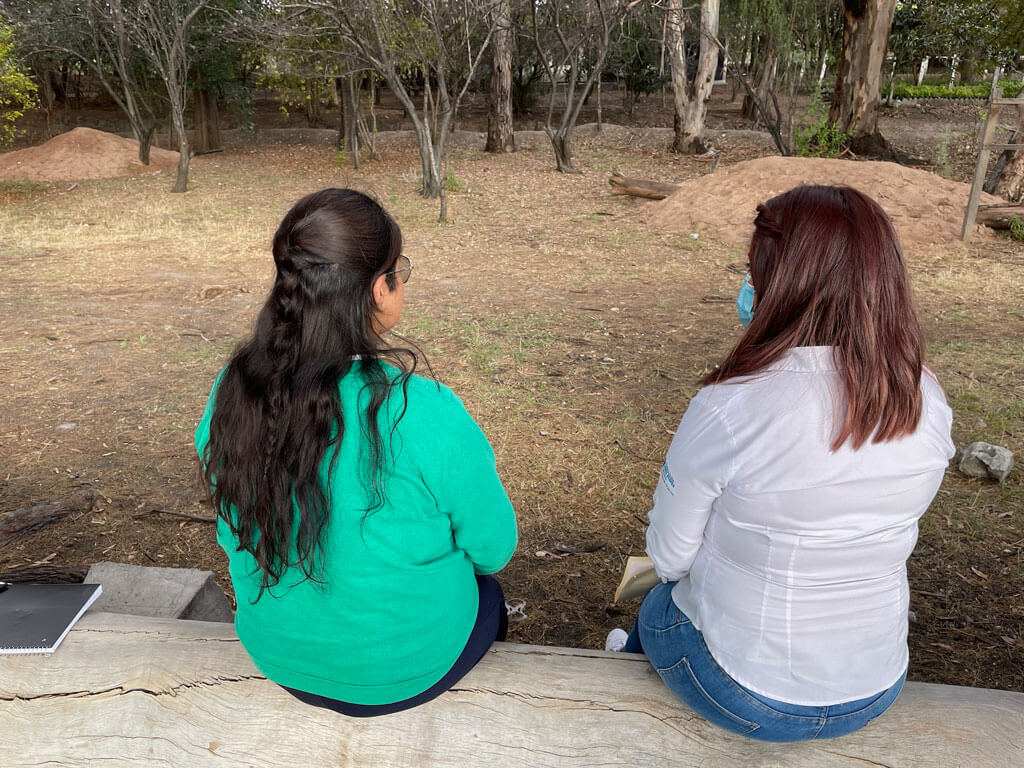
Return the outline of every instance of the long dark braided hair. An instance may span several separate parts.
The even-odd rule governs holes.
[[[252,337],[238,348],[221,378],[204,456],[205,472],[216,512],[238,538],[238,551],[249,551],[261,571],[261,591],[276,585],[289,567],[300,567],[305,579],[322,582],[322,535],[330,518],[330,493],[321,480],[320,467],[330,449],[332,469],[347,425],[342,420],[339,383],[358,358],[369,397],[364,421],[369,445],[372,509],[384,503],[384,466],[388,455],[376,416],[396,386],[404,390],[418,360],[413,350],[386,345],[373,321],[375,306],[371,291],[374,280],[385,273],[389,288],[395,288],[395,266],[402,249],[401,230],[380,205],[362,193],[347,189],[325,189],[303,198],[286,214],[273,239],[273,253],[278,275],[258,317]],[[397,378],[389,376],[380,362],[385,358],[403,372]],[[296,561],[289,555],[294,545]]]

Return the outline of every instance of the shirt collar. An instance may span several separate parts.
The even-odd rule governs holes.
[[[836,347],[830,346],[791,347],[776,361],[768,366],[767,370],[774,370],[804,372],[832,372],[837,370],[835,355]]]

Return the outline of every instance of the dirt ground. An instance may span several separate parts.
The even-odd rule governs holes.
[[[101,560],[210,569],[229,590],[225,558],[215,544],[211,525],[161,513],[211,514],[198,480],[191,436],[216,372],[250,327],[273,273],[268,244],[279,218],[295,199],[321,186],[352,186],[374,193],[399,221],[415,267],[399,332],[421,345],[439,378],[457,391],[489,436],[521,523],[520,549],[502,578],[509,600],[525,600],[526,620],[512,626],[511,640],[599,648],[608,629],[631,624],[638,605],[610,603],[625,557],[642,553],[646,513],[662,457],[700,375],[722,357],[740,332],[733,303],[740,279],[731,268],[744,261],[743,246],[656,229],[643,221],[652,202],[609,195],[609,172],[677,182],[707,174],[708,159],[673,156],[665,151],[667,123],[654,96],[638,106],[628,125],[581,130],[575,150],[582,176],[558,175],[542,136],[523,134],[520,152],[504,157],[483,154],[478,136],[460,135],[453,148],[448,224],[437,224],[437,203],[417,196],[418,157],[409,138],[381,136],[381,157],[356,172],[337,158],[327,135],[282,123],[254,138],[231,132],[224,153],[194,158],[189,194],[170,195],[173,172],[68,183],[0,184],[0,383],[0,510],[10,510],[91,487],[99,494],[95,507],[0,550],[0,573],[35,564],[87,564]],[[911,679],[1024,691],[1024,493],[1019,467],[1004,485],[964,478],[951,466],[912,558]],[[907,248],[931,364],[950,397],[957,446],[980,439],[1024,451],[1024,311],[1019,294],[1024,248],[1003,238],[974,244]],[[901,107],[883,118],[883,132],[944,177],[963,182],[972,173],[978,107]],[[716,95],[710,134],[722,153],[721,168],[772,153],[770,139],[740,121],[726,90]],[[722,215],[746,227],[753,210],[722,210]],[[625,121],[614,109],[606,98],[605,118]],[[558,546],[596,551],[560,556]]]

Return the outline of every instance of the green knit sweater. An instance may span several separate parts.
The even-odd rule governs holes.
[[[414,375],[408,382],[408,408],[399,421],[404,400],[398,387],[378,414],[381,434],[390,437],[391,464],[385,477],[386,503],[366,514],[372,498],[364,481],[369,455],[364,429],[367,394],[358,361],[339,385],[345,429],[338,459],[328,475],[329,452],[321,468],[330,489],[330,517],[323,541],[326,565],[323,585],[303,580],[299,568],[290,569],[276,586],[256,601],[260,582],[256,562],[249,553],[238,551],[238,540],[221,520],[216,534],[229,559],[229,568],[237,599],[236,633],[258,668],[270,679],[282,685],[352,703],[381,704],[404,700],[429,688],[447,672],[462,651],[477,617],[478,595],[475,574],[495,573],[507,564],[518,542],[514,512],[498,477],[492,448],[461,402],[445,385]],[[207,443],[217,384],[196,433],[196,445],[201,457]],[[397,369],[384,365],[389,374],[398,376]]]

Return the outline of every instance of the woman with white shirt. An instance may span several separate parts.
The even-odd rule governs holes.
[[[846,187],[803,186],[760,204],[749,252],[750,270],[737,302],[747,330],[722,364],[703,379],[674,436],[658,481],[647,536],[647,550],[663,582],[648,594],[623,651],[644,651],[670,689],[701,716],[726,729],[763,741],[793,741],[835,737],[857,730],[884,712],[897,698],[906,676],[909,591],[905,564],[917,541],[917,523],[936,494],[953,451],[950,411],[938,382],[922,364],[923,345],[898,238],[885,212],[865,195]]]

